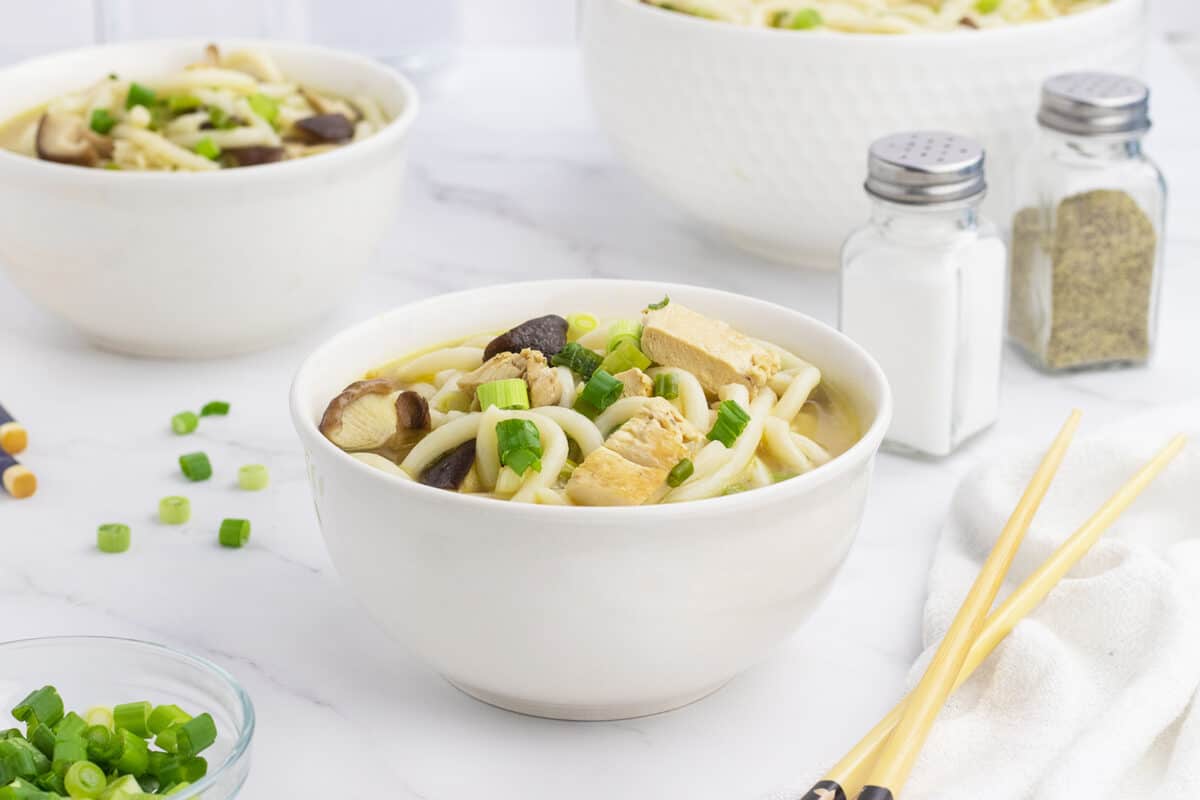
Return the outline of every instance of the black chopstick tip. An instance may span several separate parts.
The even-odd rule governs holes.
[[[829,780],[822,780],[815,784],[800,800],[848,800],[843,789],[837,782]]]
[[[865,786],[860,793],[857,800],[894,800],[893,793],[887,788],[875,786]]]

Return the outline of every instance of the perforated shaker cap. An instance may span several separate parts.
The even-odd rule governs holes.
[[[875,141],[870,147],[868,158],[868,177],[864,186],[868,194],[897,203],[924,205],[960,201],[980,195],[987,190],[984,175],[984,151],[981,145],[972,139],[956,134],[938,131],[916,131],[894,134]]]
[[[1134,78],[1102,72],[1076,72],[1054,76],[1043,84],[1038,120],[1042,126],[1065,133],[1086,136],[1094,136],[1144,132],[1150,128],[1149,111],[1149,91],[1146,85]]]

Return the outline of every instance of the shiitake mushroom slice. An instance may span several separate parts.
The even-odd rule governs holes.
[[[419,477],[419,483],[433,487],[458,492],[474,464],[476,452],[476,439],[471,439],[448,451],[422,471]]]
[[[565,318],[555,315],[547,315],[526,321],[495,338],[486,347],[484,353],[485,362],[500,352],[518,353],[524,349],[538,350],[548,359],[559,352],[565,347],[568,324]]]

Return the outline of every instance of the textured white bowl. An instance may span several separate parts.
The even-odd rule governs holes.
[[[995,30],[891,36],[831,33],[814,34],[743,27],[701,19],[628,0],[581,0],[580,34],[586,78],[597,118],[632,171],[708,228],[751,251],[777,260],[817,267],[834,267],[843,238],[866,219],[867,205],[862,189],[868,143],[880,136],[905,129],[940,128],[975,136],[987,146],[991,196],[985,210],[1004,225],[1010,212],[1011,176],[1015,159],[1032,133],[1041,80],[1054,73],[1082,67],[1135,73],[1141,70],[1147,31],[1146,0],[1117,0],[1096,10],[1053,21]]]
[[[300,368],[291,391],[291,413],[305,450],[318,518],[333,561],[345,582],[379,624],[461,689],[491,704],[534,715],[573,719],[623,718],[664,711],[703,697],[752,664],[799,626],[822,599],[851,546],[861,518],[874,457],[890,418],[890,395],[881,369],[862,349],[827,325],[770,303],[698,287],[627,281],[553,281],[492,287],[420,301],[362,323],[321,346]],[[693,503],[626,508],[584,508],[519,505],[432,489],[370,468],[335,447],[318,432],[317,423],[330,398],[366,370],[401,354],[481,330],[498,329],[551,310],[626,313],[664,295],[805,355],[852,398],[866,428],[863,438],[847,452],[815,472],[762,489]]]
[[[223,47],[257,47],[270,53],[290,78],[335,93],[372,95],[394,119],[384,130],[361,142],[308,159],[201,174],[114,172],[54,164],[0,150],[0,265],[35,302],[63,318],[102,347],[138,355],[210,358],[253,350],[281,341],[305,327],[349,293],[372,256],[397,209],[406,153],[406,134],[418,110],[415,88],[398,73],[369,59],[312,46],[264,42],[221,42]],[[133,43],[84,49],[40,58],[0,70],[0,120],[6,120],[63,93],[78,90],[112,71],[129,77],[158,75],[197,60],[205,40]]]

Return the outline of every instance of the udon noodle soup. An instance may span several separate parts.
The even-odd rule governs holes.
[[[813,364],[777,345],[748,337],[728,325],[665,298],[628,318],[599,322],[593,314],[548,315],[528,320],[505,332],[475,336],[382,365],[350,385],[329,403],[320,424],[321,432],[337,446],[370,465],[404,479],[447,490],[527,503],[606,506],[683,502],[756,489],[812,471],[848,449],[860,436],[860,427],[848,403]]]
[[[390,121],[376,101],[366,96],[338,97],[288,79],[268,54],[253,50],[222,51],[210,44],[199,60],[175,74],[156,77],[109,74],[83,90],[60,97],[0,125],[0,148],[37,158],[66,164],[115,170],[199,172],[272,163],[319,154],[371,136]]]
[[[642,0],[662,8],[715,20],[750,26],[812,31],[827,30],[863,33],[897,34],[918,32],[992,28],[1047,20],[1092,9],[1106,4],[1109,0]]]

